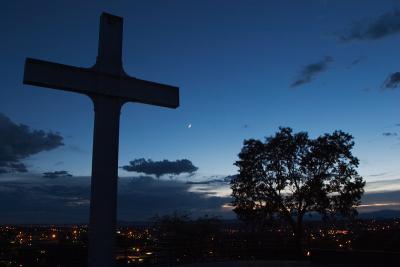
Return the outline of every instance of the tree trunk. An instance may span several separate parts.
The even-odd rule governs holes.
[[[296,258],[302,258],[303,254],[303,243],[302,245],[303,233],[301,231],[297,230],[296,229],[295,236],[295,244]]]
[[[296,256],[299,259],[303,258],[303,240],[304,232],[302,218],[298,218],[297,223],[296,221],[294,232]]]

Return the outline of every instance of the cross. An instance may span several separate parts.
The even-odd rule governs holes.
[[[122,41],[123,19],[114,15],[103,13],[100,18],[99,43],[97,60],[93,67],[89,68],[76,67],[29,58],[26,58],[23,82],[25,84],[58,89],[87,95],[93,100],[95,113],[92,164],[90,209],[89,228],[89,242],[88,259],[89,267],[115,266],[114,246],[115,246],[117,194],[118,168],[119,122],[121,106],[126,102],[136,102],[172,108],[177,108],[179,104],[179,91],[178,87],[166,85],[134,78],[125,74],[122,64]]]

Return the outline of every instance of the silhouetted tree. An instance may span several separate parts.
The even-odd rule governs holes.
[[[352,135],[337,130],[331,134],[325,134],[315,139],[310,139],[306,132],[293,133],[292,128],[280,128],[274,136],[267,137],[265,143],[252,139],[244,141],[244,145],[235,164],[239,169],[239,173],[231,182],[234,211],[239,219],[248,221],[272,219],[280,218],[290,224],[294,234],[299,254],[302,248],[303,228],[303,218],[306,213],[317,212],[325,219],[337,216],[354,217],[357,213],[355,206],[359,205],[365,183],[356,170],[359,163],[358,159],[351,154],[354,144]]]

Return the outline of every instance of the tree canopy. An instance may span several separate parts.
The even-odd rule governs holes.
[[[293,133],[292,128],[280,128],[274,136],[267,137],[265,142],[253,139],[243,141],[244,145],[235,164],[239,169],[239,173],[231,182],[234,211],[240,219],[254,221],[277,218],[281,218],[291,225],[295,234],[301,238],[304,214],[314,212],[318,213],[325,219],[338,215],[348,217],[354,217],[357,213],[355,206],[359,205],[365,183],[356,171],[360,161],[351,153],[354,143],[353,138],[350,134],[338,131],[311,139],[306,132]]]

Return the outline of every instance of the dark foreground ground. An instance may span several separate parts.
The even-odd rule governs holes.
[[[326,266],[324,265],[320,265],[312,264],[309,262],[284,261],[228,261],[226,262],[203,263],[197,263],[185,265],[181,265],[181,267],[248,267],[246,266],[253,267],[277,267],[296,266],[302,267],[313,266],[317,267],[322,266]],[[335,265],[329,265],[332,266],[337,266]]]
[[[304,254],[300,257],[294,245],[292,232],[284,225],[272,225],[257,231],[239,223],[223,222],[210,218],[188,221],[173,218],[168,220],[161,220],[154,224],[120,226],[117,231],[117,244],[115,253],[118,267],[141,266],[145,267],[156,266],[211,266],[256,266],[400,266],[400,219],[382,220],[369,220],[350,222],[340,221],[330,224],[324,224],[320,222],[308,222],[303,245]],[[0,267],[27,267],[87,267],[87,225],[57,226],[53,225],[45,226],[38,225],[20,226],[0,226]]]
[[[179,265],[182,267],[328,267],[349,266],[347,267],[356,266],[369,266],[374,267],[389,266],[399,266],[394,263],[384,263],[386,262],[378,263],[370,263],[366,264],[362,263],[357,264],[345,263],[315,263],[307,261],[300,262],[294,261],[229,261],[225,262],[201,263],[196,263],[184,265]]]
[[[180,265],[183,267],[287,267],[285,266],[292,267],[322,267],[329,266],[333,267],[344,266],[366,266],[364,265],[342,264],[316,264],[309,262],[282,261],[242,261],[238,262],[229,262],[207,263],[198,263],[186,265]],[[366,265],[369,266],[397,266],[395,265],[375,264],[377,265]]]
[[[251,261],[247,260],[239,261],[232,261],[214,262],[186,264],[179,266],[186,267],[264,267],[284,267],[288,266],[299,267],[316,267],[329,266],[333,267],[340,266],[358,266],[362,267],[369,266],[373,267],[376,266],[399,266],[400,260],[400,253],[396,253],[376,251],[346,251],[324,250],[311,250],[309,256],[305,259],[301,261],[279,260],[255,260]]]

